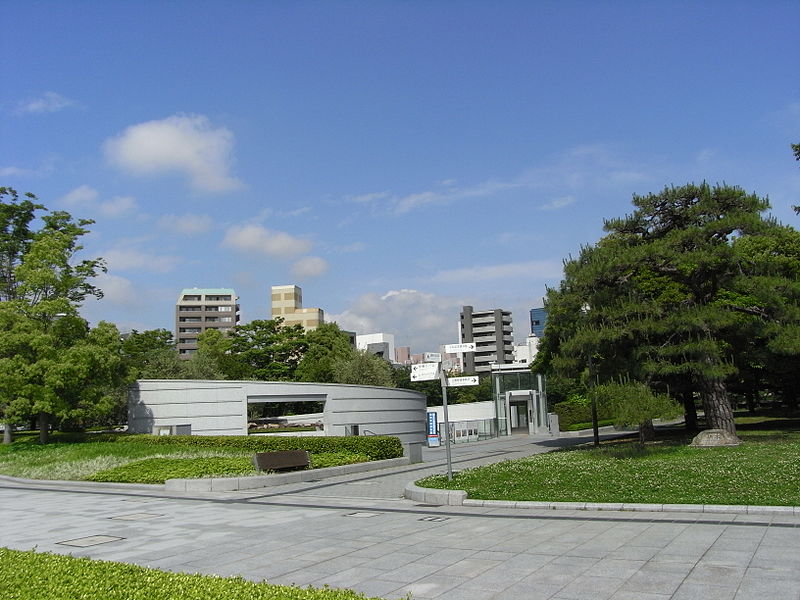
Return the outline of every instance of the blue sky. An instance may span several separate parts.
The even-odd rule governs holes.
[[[790,205],[800,203],[800,171],[788,145],[800,142],[800,5],[795,1],[618,2],[408,1],[46,2],[6,0],[0,6],[0,77],[0,184],[35,193],[45,205],[97,221],[85,239],[86,255],[106,257],[110,271],[97,281],[107,296],[83,307],[86,318],[111,320],[124,329],[173,328],[174,301],[183,287],[235,287],[245,321],[268,317],[269,286],[295,283],[303,287],[305,305],[323,308],[329,318],[358,333],[389,332],[417,353],[456,341],[460,306],[512,309],[517,339],[528,334],[527,309],[540,305],[546,286],[560,282],[562,260],[602,236],[602,220],[629,212],[631,197],[694,181],[735,184],[770,198],[777,219],[798,225]]]

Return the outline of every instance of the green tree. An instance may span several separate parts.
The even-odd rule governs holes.
[[[334,364],[339,360],[349,358],[353,351],[349,338],[339,327],[337,323],[323,323],[316,329],[306,333],[307,348],[296,369],[295,376],[298,381],[309,382],[318,382],[325,383],[334,381]]]
[[[384,359],[365,350],[353,350],[349,356],[338,359],[333,366],[334,383],[365,385],[391,387],[395,387],[392,366]]]
[[[267,381],[295,381],[295,372],[307,347],[304,331],[301,325],[284,325],[283,319],[279,317],[273,320],[256,320],[244,325],[239,325],[231,329],[226,337],[230,344],[228,350],[221,353],[217,350],[217,355],[222,362],[221,366],[228,379],[253,379]]]
[[[595,395],[598,405],[605,405],[609,408],[617,427],[637,427],[639,431],[639,441],[642,445],[652,432],[652,420],[660,418],[667,419],[678,417],[683,413],[682,405],[666,394],[655,394],[646,384],[639,382],[609,382],[593,388],[591,392]]]
[[[60,211],[48,213],[32,194],[27,194],[21,201],[16,191],[10,188],[0,188],[0,302],[20,320],[20,327],[29,331],[30,342],[23,354],[28,360],[20,371],[25,377],[16,379],[19,385],[13,390],[6,387],[2,405],[6,432],[10,431],[9,417],[22,418],[19,408],[26,405],[37,413],[41,428],[41,439],[45,442],[51,414],[79,416],[89,412],[85,406],[79,406],[71,382],[76,380],[69,376],[80,370],[76,365],[84,358],[100,367],[100,356],[91,356],[99,347],[95,340],[107,337],[98,333],[87,342],[88,328],[78,314],[78,308],[87,296],[102,297],[102,292],[91,283],[92,278],[105,269],[102,259],[75,260],[82,247],[78,242],[88,231],[91,220],[73,220],[68,213]],[[63,367],[60,371],[53,363],[72,363],[74,368]],[[18,330],[13,329],[1,332],[15,337]],[[31,226],[38,217],[41,224],[38,230]],[[115,346],[107,349],[113,355],[119,351]],[[58,356],[52,355],[52,348],[61,351]],[[72,345],[82,346],[72,352]],[[0,359],[13,358],[4,354]]]
[[[792,148],[795,158],[795,160],[800,161],[800,144],[792,144]],[[793,207],[796,213],[800,214],[800,205],[793,206]]]
[[[155,329],[140,332],[134,329],[123,341],[122,350],[131,380],[142,379],[169,379],[182,377],[183,371],[182,363],[176,351],[172,333],[165,329]]]
[[[668,188],[657,194],[634,197],[635,212],[623,218],[605,221],[606,235],[597,245],[583,248],[578,258],[565,262],[565,278],[558,289],[547,291],[548,328],[533,368],[586,380],[590,365],[601,382],[617,380],[621,376],[644,383],[666,387],[675,382],[690,383],[702,399],[708,426],[736,433],[727,383],[737,373],[734,338],[744,325],[757,332],[763,343],[778,343],[780,329],[793,320],[796,301],[785,293],[793,284],[766,261],[748,261],[741,248],[745,240],[778,235],[782,227],[762,216],[769,202],[735,187],[701,185]],[[772,276],[772,287],[753,293],[752,284],[756,277]],[[693,401],[691,393],[683,396]]]

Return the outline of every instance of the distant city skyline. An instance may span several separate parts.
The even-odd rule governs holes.
[[[798,227],[800,219],[790,208],[800,201],[800,173],[789,146],[800,141],[800,90],[797,84],[799,3],[780,0],[686,3],[509,1],[500,3],[288,2],[56,3],[7,0],[0,5],[0,20],[9,24],[0,40],[0,185],[35,193],[48,208],[95,220],[83,242],[85,256],[104,256],[110,269],[95,282],[106,293],[102,301],[88,301],[82,312],[92,322],[110,320],[124,330],[174,329],[175,299],[183,288],[232,288],[239,296],[242,323],[271,317],[270,287],[298,284],[311,305],[349,331],[394,333],[396,345],[426,352],[457,341],[461,306],[511,311],[517,342],[528,334],[529,310],[541,306],[547,287],[560,284],[563,260],[602,237],[603,220],[631,211],[631,197],[694,181],[726,182],[770,198],[776,219]]]

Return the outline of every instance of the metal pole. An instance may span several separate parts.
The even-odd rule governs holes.
[[[594,442],[594,446],[599,448],[600,442],[596,400],[596,396],[594,392],[595,384],[595,378],[594,367],[591,352],[588,357],[588,362],[590,381],[589,380],[590,387],[589,391],[591,398],[591,411]]]
[[[441,375],[443,406],[444,430],[445,434],[444,437],[446,452],[448,481],[452,481],[452,464],[450,442],[450,435],[447,396],[447,379],[443,369]]]

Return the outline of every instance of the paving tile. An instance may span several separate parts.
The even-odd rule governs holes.
[[[574,579],[562,589],[558,593],[558,598],[573,600],[608,600],[622,585],[625,580],[618,578],[583,575]]]
[[[681,585],[672,597],[672,600],[731,600],[735,597],[736,591],[736,587],[725,587],[706,584],[685,582]]]
[[[745,567],[737,567],[723,566],[701,562],[689,573],[686,579],[687,583],[698,583],[713,584],[717,586],[734,587],[738,586],[745,573]]]

